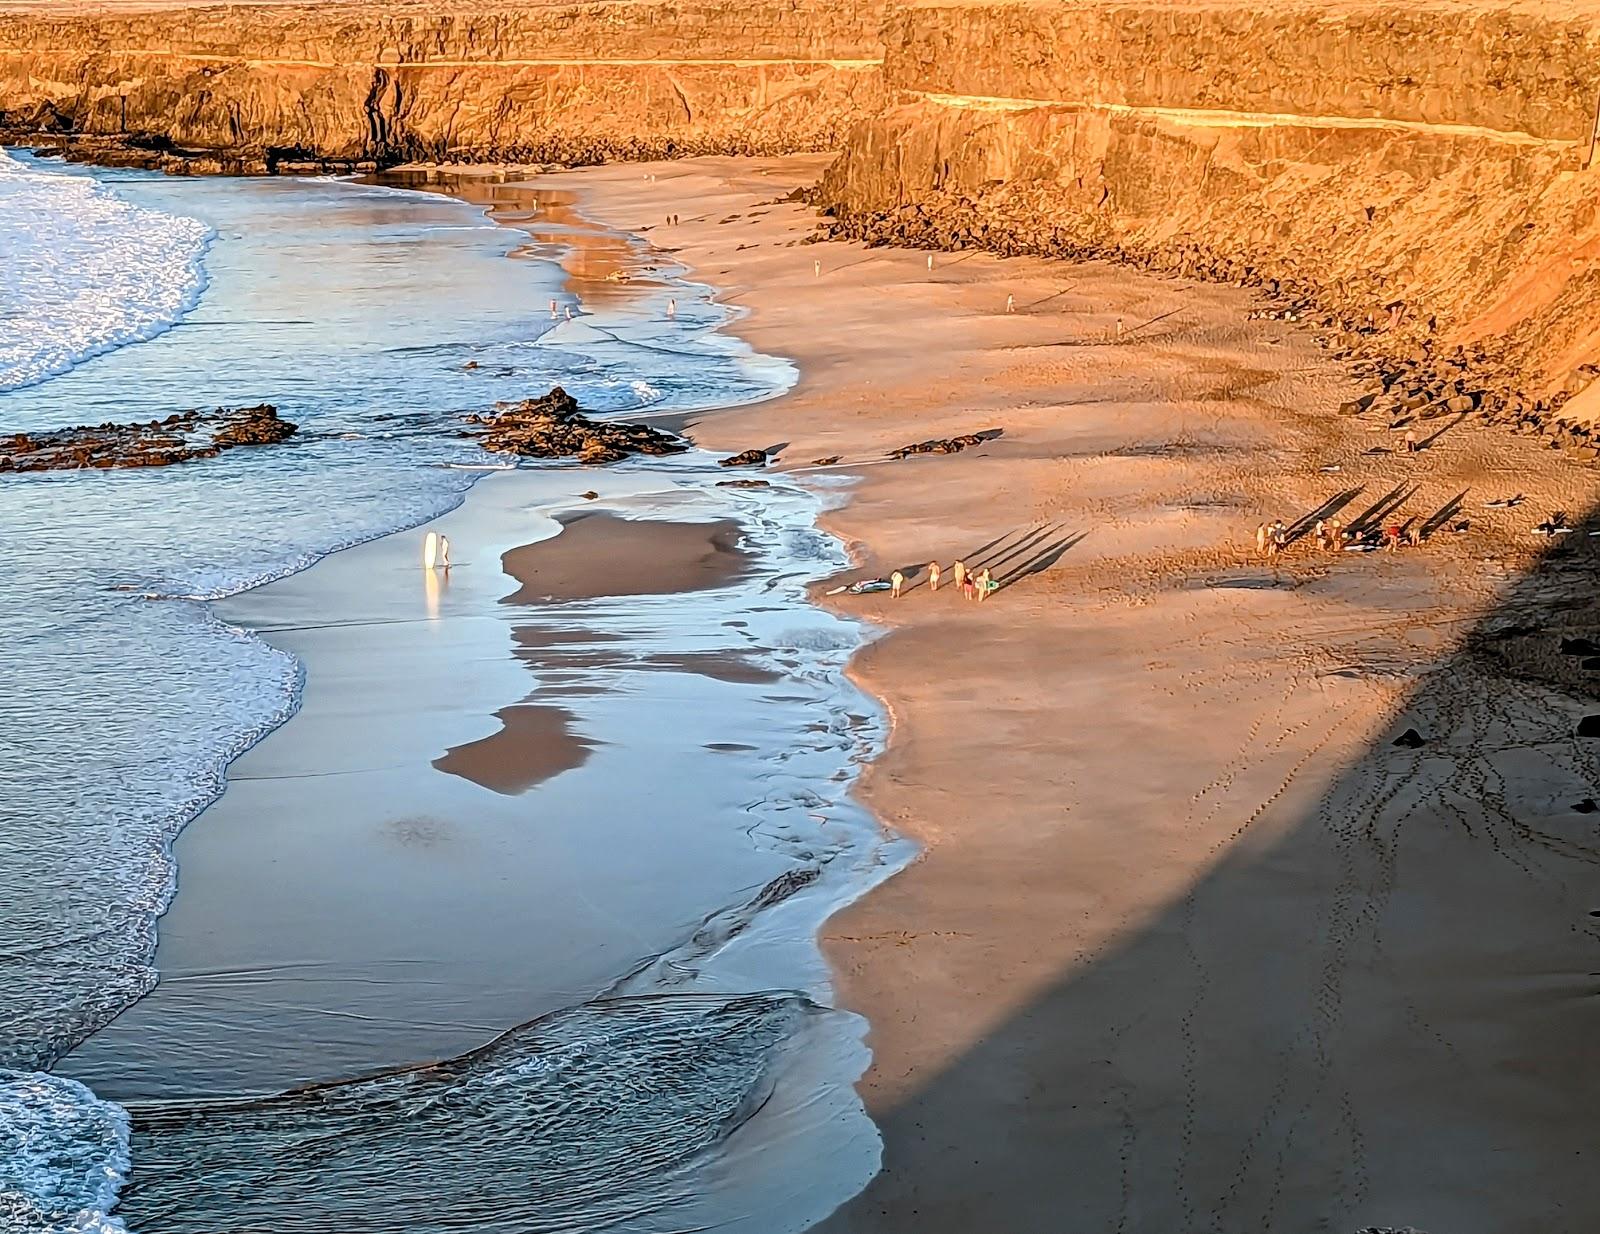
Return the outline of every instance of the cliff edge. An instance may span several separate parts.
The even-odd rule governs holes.
[[[132,0],[97,5],[13,2],[0,10],[0,132],[104,141],[200,169],[270,171],[287,164],[382,165],[406,160],[581,163],[705,154],[841,152],[818,191],[833,233],[877,242],[1113,258],[1192,277],[1261,284],[1295,315],[1315,316],[1352,355],[1378,351],[1427,370],[1422,386],[1546,431],[1555,420],[1588,421],[1600,359],[1599,170],[1589,170],[1600,73],[1600,0],[1447,0],[1378,4],[1347,0],[1141,0],[929,0],[897,5],[826,0],[597,0],[591,3],[203,4]]]

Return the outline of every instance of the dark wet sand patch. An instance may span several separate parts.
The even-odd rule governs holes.
[[[513,640],[518,648],[530,650],[558,647],[583,646],[599,643],[618,643],[628,641],[626,636],[619,633],[587,630],[570,627],[553,628],[547,627],[518,627],[513,632]]]
[[[571,731],[572,714],[561,708],[547,705],[519,704],[495,712],[503,727],[496,734],[452,748],[432,763],[438,770],[464,778],[503,795],[517,795],[565,771],[577,768],[586,761],[593,744]]]
[[[641,595],[671,594],[720,587],[742,576],[750,566],[751,556],[739,547],[740,526],[733,520],[695,523],[624,519],[601,511],[562,518],[563,530],[558,536],[507,551],[501,558],[503,570],[520,584],[519,590],[503,602],[517,604]]]
[[[649,657],[642,661],[643,666],[693,673],[717,680],[737,684],[768,684],[781,680],[781,674],[735,653],[723,652],[689,652],[676,654],[662,654]]]

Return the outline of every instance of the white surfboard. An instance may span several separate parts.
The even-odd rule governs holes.
[[[423,548],[423,558],[424,568],[428,570],[434,569],[438,557],[439,537],[435,532],[430,531],[426,535]]]

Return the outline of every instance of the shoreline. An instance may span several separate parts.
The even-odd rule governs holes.
[[[826,992],[827,972],[817,952],[819,905],[836,905],[861,893],[857,878],[876,878],[886,856],[874,825],[855,838],[854,806],[829,809],[825,833],[806,822],[847,771],[830,763],[873,737],[874,721],[835,699],[837,724],[803,726],[797,712],[785,732],[815,734],[767,751],[769,743],[708,742],[702,775],[652,763],[648,740],[640,748],[640,773],[655,779],[654,807],[672,811],[680,798],[668,771],[726,793],[764,793],[767,801],[682,804],[684,814],[733,823],[762,856],[764,874],[707,901],[704,920],[686,919],[666,936],[690,939],[610,972],[610,984],[569,980],[570,991],[548,1007],[492,1010],[453,995],[475,983],[473,963],[483,970],[484,988],[507,983],[521,938],[551,938],[555,923],[615,896],[606,879],[570,879],[581,895],[563,910],[547,889],[535,895],[546,921],[526,922],[499,941],[473,934],[471,948],[439,971],[454,981],[427,981],[425,974],[449,959],[445,939],[467,935],[440,915],[427,888],[470,855],[467,815],[451,823],[444,796],[473,800],[470,828],[477,836],[515,821],[507,809],[490,810],[483,792],[506,798],[552,789],[564,777],[583,776],[586,757],[507,758],[503,739],[530,705],[562,707],[561,738],[577,740],[597,764],[628,743],[609,742],[582,719],[598,705],[594,673],[649,673],[658,680],[706,683],[682,690],[684,706],[709,693],[724,701],[703,711],[731,725],[728,691],[772,695],[768,708],[792,709],[826,686],[813,675],[841,651],[825,613],[773,634],[802,641],[760,643],[754,631],[783,610],[770,596],[790,591],[834,550],[794,541],[785,508],[814,509],[815,498],[775,489],[752,495],[711,485],[718,473],[698,455],[611,469],[535,468],[484,477],[452,512],[323,558],[311,568],[211,606],[216,619],[255,633],[302,665],[304,687],[294,724],[277,727],[227,768],[229,792],[210,807],[203,828],[186,829],[179,841],[184,890],[161,924],[160,987],[74,1053],[63,1072],[129,1103],[134,1116],[134,1187],[123,1210],[132,1222],[175,1183],[174,1161],[192,1150],[178,1112],[192,1110],[209,1136],[249,1136],[249,1110],[293,1101],[299,1084],[327,1082],[368,1102],[375,1068],[422,1076],[417,1058],[499,1056],[482,1042],[496,1029],[543,1042],[601,997],[647,1000],[658,983],[672,997],[746,998],[740,991],[790,984],[818,998]],[[864,1183],[863,1162],[876,1160],[876,1138],[849,1083],[864,1066],[857,1018],[806,1005],[764,1083],[778,1085],[723,1129],[746,1128],[725,1144],[708,1146],[699,1167],[722,1175],[721,1190],[694,1205],[734,1202],[758,1216],[786,1194],[784,1221],[810,1223]],[[482,602],[500,606],[488,631],[555,603],[604,615],[608,598],[681,606],[697,592],[731,587],[767,596],[727,638],[750,642],[743,652],[683,640],[649,656],[617,657],[642,632],[579,639],[534,625],[515,626],[502,670],[479,666],[484,650],[437,625],[448,646],[428,652],[403,628],[415,621],[378,616],[422,606],[423,631],[456,609]],[[506,542],[502,595],[490,596],[496,575],[463,554],[492,525],[515,525],[520,507],[515,494],[545,489],[565,495],[535,521],[575,519],[579,529],[533,544]],[[470,667],[467,690],[479,692],[494,679],[521,680],[529,668],[555,679],[519,703],[526,690],[506,694],[494,716],[502,731],[480,736],[462,729],[460,708],[439,701],[462,690],[448,678],[454,660]],[[641,523],[662,533],[640,552],[619,539],[615,511],[632,503],[722,511],[699,550],[677,533],[697,524]],[[448,528],[459,555],[454,579],[411,596],[416,539],[422,525]],[[720,850],[655,858],[653,869],[687,892],[712,867],[745,868]],[[397,751],[448,787],[391,793],[373,779]],[[739,515],[739,538],[784,536],[761,550],[775,571],[769,580],[750,573],[755,554],[737,549],[731,515]],[[631,897],[611,914],[643,937],[642,881],[623,882]],[[340,904],[380,902],[394,921],[377,937],[362,913],[346,913]],[[809,1180],[803,1201],[780,1162],[827,1161]],[[331,1031],[319,1010],[323,987],[351,1024]],[[229,1009],[242,996],[257,1005],[242,1040]],[[445,867],[435,876],[402,869],[407,850]],[[489,909],[474,895],[476,915],[504,918],[512,902],[498,891]],[[533,875],[504,852],[497,860],[501,879]],[[311,812],[295,783],[314,778],[319,801]],[[563,808],[575,819],[592,814],[593,801],[578,811],[569,782]],[[586,573],[624,580],[620,590],[599,589]],[[730,777],[710,775],[713,765],[751,764]],[[641,841],[600,844],[595,860]],[[617,691],[616,703],[638,706],[637,689]],[[384,683],[374,655],[405,681]],[[305,869],[285,858],[297,851],[316,854]],[[614,766],[593,771],[615,783],[628,783]],[[420,1003],[414,997],[418,981],[438,988]],[[598,502],[579,499],[586,483],[603,492]],[[495,768],[482,765],[485,749],[499,745]],[[194,1097],[147,1099],[175,1087]],[[430,764],[422,748],[431,742],[444,753]],[[371,954],[359,971],[340,958]],[[671,558],[690,579],[673,584]],[[334,826],[314,844],[307,828]],[[435,955],[414,954],[427,938]],[[551,733],[542,721],[532,725],[535,736]],[[674,1185],[669,1177],[643,1190]]]
[[[1532,768],[1575,718],[1574,663],[1516,675],[1517,657],[1548,657],[1507,614],[1532,614],[1538,636],[1580,632],[1549,597],[1559,587],[1527,528],[1557,502],[1586,508],[1584,478],[1530,443],[1467,424],[1415,460],[1371,448],[1370,426],[1332,416],[1351,384],[1296,328],[1244,320],[1249,294],[1061,263],[871,250],[838,243],[792,249],[811,223],[758,176],[805,177],[813,160],[699,160],[662,166],[666,185],[623,166],[549,176],[624,234],[653,234],[648,211],[695,201],[705,214],[662,232],[674,261],[745,302],[727,330],[801,365],[793,391],[696,421],[699,444],[731,450],[784,442],[775,477],[837,453],[853,483],[821,521],[865,572],[907,566],[914,590],[896,606],[877,596],[827,606],[887,629],[851,659],[850,677],[880,700],[892,734],[855,789],[886,829],[925,845],[913,866],[830,918],[822,932],[840,1002],[868,1016],[875,1060],[861,1091],[886,1142],[885,1170],[819,1230],[966,1230],[985,1220],[1043,1229],[1066,1208],[1090,1231],[1283,1217],[1472,1231],[1545,1230],[1516,1200],[1531,1182],[1566,1212],[1589,1213],[1594,1189],[1561,1154],[1589,1126],[1567,1074],[1586,1065],[1568,1003],[1582,985],[1579,880],[1590,833],[1564,811],[1596,782],[1580,745]],[[1376,510],[1403,491],[1401,514],[1429,525],[1463,495],[1420,551],[1345,560],[1297,548],[1282,562],[1260,563],[1247,544],[1257,519],[1317,510],[1344,494],[1349,513]],[[1004,590],[981,609],[927,594],[914,562],[997,559]],[[1002,435],[963,454],[882,463],[888,448],[995,426]],[[1512,767],[1471,732],[1487,724],[1511,734]],[[1396,754],[1389,738],[1409,727],[1423,731],[1423,754]],[[1529,498],[1515,513],[1486,506],[1514,482]],[[1506,1078],[1457,1092],[1460,1069]],[[1485,640],[1509,665],[1498,677],[1484,663]],[[1086,1165],[1063,1178],[1054,1162],[1068,1152]],[[1454,1131],[1448,1155],[1430,1145],[1444,1126]]]
[[[1556,803],[1584,796],[1581,745],[1538,770],[1541,714],[1569,724],[1572,708],[1525,675],[1495,676],[1479,645],[1508,638],[1514,660],[1573,625],[1548,598],[1550,559],[1530,528],[1548,509],[1586,509],[1582,470],[1498,429],[1460,422],[1413,459],[1334,410],[1360,387],[1297,326],[1250,317],[1250,293],[1102,266],[821,244],[786,252],[812,221],[762,188],[777,161],[708,160],[546,175],[538,183],[578,192],[593,218],[650,236],[749,315],[731,327],[758,349],[795,357],[801,380],[783,399],[719,415],[696,438],[726,451],[790,440],[779,467],[841,453],[858,483],[824,521],[869,571],[1073,532],[1047,565],[1017,577],[984,609],[950,610],[927,594],[838,602],[890,628],[852,661],[851,674],[893,717],[889,746],[856,789],[882,823],[924,844],[913,865],[828,922],[823,938],[843,1004],[867,1015],[874,1062],[861,1090],[886,1142],[884,1172],[819,1229],[833,1233],[1014,1228],[1161,1228],[1288,1219],[1474,1231],[1541,1228],[1516,1196],[1532,1184],[1566,1212],[1600,1212],[1593,1184],[1560,1155],[1590,1123],[1564,1076],[1582,1067],[1578,1019],[1537,996],[1544,979],[1506,959],[1539,954],[1570,990],[1587,964],[1568,923],[1582,918],[1586,826]],[[1293,550],[1281,567],[1252,557],[1255,523],[1332,508],[1349,520],[1415,519],[1428,546],[1389,558]],[[1483,705],[1456,682],[1492,680],[1486,694],[1526,700],[1497,718],[1526,748],[1498,805],[1470,789],[1488,758],[1469,738]],[[963,455],[860,468],[905,443],[1002,423],[1000,439]],[[1409,726],[1423,729],[1428,754],[1400,759],[1389,739]],[[1517,1084],[1459,1087],[1465,1060],[1479,1074],[1519,1071]],[[980,767],[969,811],[949,770]],[[1512,631],[1499,613],[1536,612],[1537,635]],[[1491,507],[1513,485],[1526,493],[1521,513]],[[1333,1004],[1313,977],[1341,974]],[[1491,997],[1509,979],[1523,992],[1509,1004]],[[1571,667],[1548,679],[1583,694]],[[1529,826],[1577,849],[1546,848]],[[1407,780],[1421,799],[1391,805]],[[1452,1154],[1432,1151],[1447,1126]],[[1253,1146],[1283,1142],[1275,1161]]]

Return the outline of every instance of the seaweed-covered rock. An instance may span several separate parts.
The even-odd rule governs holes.
[[[574,398],[558,386],[544,396],[515,403],[499,403],[492,413],[468,415],[481,445],[489,450],[539,458],[573,458],[584,464],[601,465],[622,460],[634,454],[663,455],[684,452],[689,448],[678,438],[645,425],[593,420],[583,414]]]
[[[765,466],[769,460],[769,456],[765,451],[758,449],[750,449],[719,460],[719,466],[727,467]]]
[[[261,404],[253,407],[176,413],[158,421],[77,426],[35,433],[19,433],[0,437],[0,472],[28,472],[92,468],[103,469],[160,466],[211,457],[233,447],[283,442],[297,431],[297,425],[281,419],[271,404]]]

